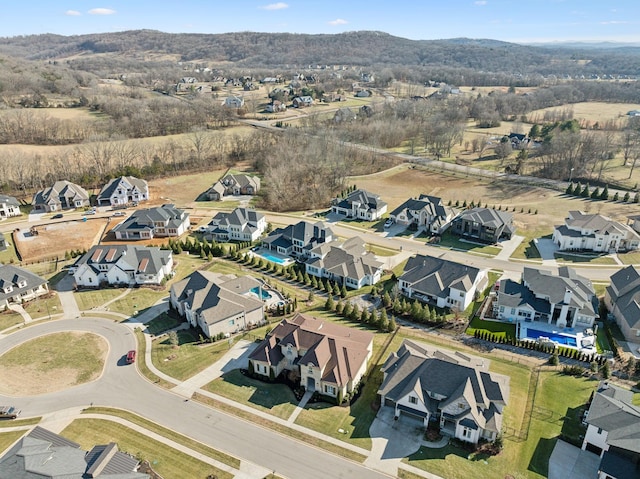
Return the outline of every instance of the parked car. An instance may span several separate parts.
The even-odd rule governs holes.
[[[61,213],[59,213],[57,214],[53,216],[52,215],[52,219],[59,219],[63,218],[64,215]]]
[[[19,415],[21,411],[12,406],[0,406],[0,418],[11,419],[16,419]]]
[[[89,210],[84,213],[86,215],[94,215],[96,214],[96,210]]]
[[[136,352],[135,350],[131,350],[127,353],[126,360],[127,364],[131,364],[135,362],[136,356]]]
[[[127,214],[123,211],[118,211],[113,214],[114,217],[121,217],[126,215]]]
[[[390,218],[385,221],[384,226],[385,229],[390,228],[393,224],[393,220]]]

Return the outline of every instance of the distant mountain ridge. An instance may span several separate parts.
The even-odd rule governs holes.
[[[149,52],[173,55],[182,61],[231,62],[243,67],[258,66],[270,68],[287,65],[334,65],[339,64],[367,66],[433,66],[470,69],[486,71],[507,71],[520,74],[561,72],[569,67],[582,69],[586,73],[607,73],[640,75],[640,48],[622,47],[612,55],[610,49],[564,47],[556,44],[535,46],[517,44],[488,39],[457,38],[438,40],[410,40],[382,32],[364,31],[315,35],[308,34],[241,32],[220,34],[168,33],[152,30],[137,30],[120,32],[67,36],[49,34],[0,38],[0,54],[32,60],[58,60],[72,57],[108,54],[134,57]],[[582,64],[576,68],[577,60]]]

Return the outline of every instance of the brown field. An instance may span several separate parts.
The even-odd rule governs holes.
[[[13,234],[16,240],[16,246],[22,257],[23,261],[30,262],[57,257],[63,259],[66,251],[72,249],[89,249],[92,245],[97,244],[105,224],[105,219],[98,218],[85,221],[75,220],[60,222],[38,227],[38,236],[21,239],[21,235]]]
[[[593,123],[597,122],[601,123],[611,120],[623,120],[627,119],[626,114],[629,110],[640,109],[640,104],[617,103],[595,102],[583,102],[579,103],[547,108],[533,111],[527,115],[530,120],[534,120],[537,116],[542,123],[544,112],[549,111],[559,111],[569,109],[573,111],[573,118],[580,120],[584,120]]]
[[[6,110],[0,113],[0,119],[4,115],[10,115],[18,111],[20,111],[34,117],[48,117],[63,120],[73,120],[94,121],[100,118],[94,113],[90,112],[88,108],[29,108],[31,109],[15,110]]]

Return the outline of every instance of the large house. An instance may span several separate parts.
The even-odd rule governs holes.
[[[560,267],[557,276],[547,271],[525,267],[522,276],[521,283],[508,279],[500,280],[497,291],[496,298],[493,304],[493,312],[495,317],[502,320],[515,321],[520,320],[545,322],[549,324],[556,324],[559,328],[570,327],[578,327],[589,328],[593,326],[595,319],[599,317],[598,310],[598,300],[592,284],[588,279],[577,274],[573,269],[566,267]]]
[[[504,239],[510,239],[515,232],[515,228],[513,224],[513,216],[509,213],[487,208],[476,207],[462,212],[453,220],[451,228],[452,233],[458,235],[473,238],[484,242],[495,243]]]
[[[29,271],[13,265],[4,265],[0,264],[0,310],[7,309],[11,303],[20,305],[25,301],[31,300],[48,293],[48,281],[42,278]]]
[[[208,200],[213,201],[217,201],[222,200],[224,196],[250,195],[256,195],[260,189],[260,178],[254,175],[240,174],[228,174],[214,184],[205,194]]]
[[[481,439],[492,441],[501,433],[503,419],[503,411],[509,395],[509,377],[489,372],[489,360],[416,342],[405,339],[398,351],[391,354],[382,367],[383,381],[378,391],[382,407],[392,407],[396,418],[404,414],[422,420],[425,428],[431,423],[438,424],[442,434],[475,444]]]
[[[90,200],[89,195],[85,189],[80,186],[65,180],[61,180],[54,183],[51,187],[38,191],[34,196],[32,202],[34,211],[47,212],[78,208],[89,206]]]
[[[306,259],[309,255],[310,250],[321,244],[334,240],[333,231],[322,222],[318,222],[314,224],[304,221],[300,221],[299,223],[281,228],[275,230],[262,240],[262,246],[267,249],[278,253],[285,256],[292,256],[302,259]]]
[[[122,176],[111,180],[101,189],[97,197],[97,204],[101,206],[107,205],[116,206],[121,206],[136,202],[147,201],[149,198],[149,189],[146,180],[136,178],[132,176]]]
[[[633,404],[633,392],[603,381],[594,393],[591,400],[585,420],[587,428],[582,445],[582,449],[598,454],[601,458],[600,464],[598,468],[598,479],[640,479],[640,408]]]
[[[139,462],[133,455],[119,451],[116,443],[112,442],[106,445],[96,445],[89,451],[82,450],[78,444],[39,426],[38,425],[11,447],[0,459],[0,478],[7,479],[148,479],[149,475],[138,472]]]
[[[309,257],[305,263],[306,272],[310,275],[322,278],[326,278],[352,289],[358,289],[366,285],[376,284],[381,279],[383,268],[383,263],[378,261],[374,253],[367,252],[365,244],[361,238],[355,236],[344,242],[335,241],[320,244],[309,251]]]
[[[127,245],[99,245],[93,247],[76,261],[72,267],[75,281],[78,287],[84,287],[97,288],[104,284],[126,286],[161,284],[166,277],[172,274],[173,259],[171,250],[162,250],[156,247],[150,247]]]
[[[0,195],[0,220],[21,215],[20,205],[18,200],[14,197],[6,195]]]
[[[204,271],[197,271],[171,286],[170,293],[170,305],[193,326],[200,327],[207,337],[214,337],[220,333],[229,334],[260,324],[264,321],[264,304],[262,300],[262,283],[249,276],[238,277],[231,275],[225,275]]]
[[[456,214],[456,210],[443,204],[441,198],[425,195],[421,195],[416,199],[410,198],[395,209],[390,214],[390,218],[396,223],[401,225],[414,227],[418,230],[423,230],[433,234],[441,234],[449,227]]]
[[[628,341],[638,342],[640,337],[640,269],[632,265],[618,271],[612,275],[610,284],[606,289],[604,300],[608,309],[614,317],[623,334]]]
[[[331,212],[351,218],[369,221],[374,221],[379,219],[387,210],[387,203],[381,200],[380,196],[361,189],[357,189],[349,194],[345,199],[337,198],[332,201]]]
[[[615,221],[608,217],[597,214],[586,214],[580,211],[570,211],[564,225],[556,226],[552,237],[555,244],[557,244],[560,250],[587,250],[597,252],[613,252],[635,250],[640,247],[640,235],[628,225]]]
[[[409,259],[402,274],[398,279],[399,292],[406,296],[443,308],[456,308],[460,311],[465,310],[473,301],[477,293],[483,290],[487,284],[487,272],[477,268],[431,256],[417,255]]]
[[[117,240],[146,240],[158,237],[179,237],[189,229],[190,225],[189,214],[182,210],[177,208],[172,204],[166,204],[159,207],[144,209],[135,211],[130,217],[112,229]]]
[[[324,395],[341,399],[355,390],[365,373],[373,351],[373,333],[343,326],[297,313],[292,319],[285,319],[256,347],[249,357],[249,370],[268,378],[275,378],[285,371],[290,371],[300,380],[300,385],[308,391],[317,391]]]
[[[292,99],[292,104],[294,108],[303,108],[312,106],[314,102],[312,97],[310,96],[299,96],[301,97],[296,97]]]
[[[255,210],[244,208],[236,208],[231,213],[221,212],[215,215],[208,225],[208,231],[215,237],[217,241],[255,241],[261,237],[267,227],[266,217],[261,213],[256,212]]]
[[[230,96],[226,98],[224,102],[224,106],[228,108],[234,108],[238,109],[243,107],[245,102],[244,98],[236,96]]]

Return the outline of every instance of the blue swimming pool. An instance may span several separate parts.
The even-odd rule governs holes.
[[[537,339],[540,337],[545,337],[559,344],[568,346],[577,347],[577,341],[575,337],[549,332],[540,331],[532,328],[527,328],[526,333],[527,338],[532,339]]]
[[[263,252],[258,254],[269,261],[282,265],[286,264],[288,260],[288,258],[283,259],[276,256],[272,255],[267,252]]]
[[[266,300],[271,298],[272,296],[270,292],[266,291],[265,290],[258,287],[251,288],[251,292],[257,296],[260,296],[260,289],[261,291],[261,295],[263,300]]]

